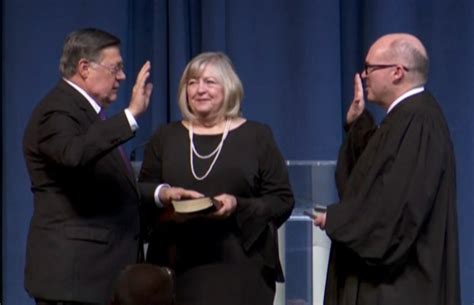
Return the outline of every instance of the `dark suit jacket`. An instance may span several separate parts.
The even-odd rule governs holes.
[[[128,172],[117,148],[122,143],[133,137],[133,133],[123,112],[105,121],[101,120],[88,101],[62,79],[37,106],[28,124],[24,137],[24,154],[31,181],[34,198],[34,210],[30,225],[27,245],[25,279],[25,288],[32,297],[53,300],[62,300],[99,303],[106,303],[111,295],[114,282],[119,272],[125,265],[136,262],[139,245],[139,193],[133,176]]]

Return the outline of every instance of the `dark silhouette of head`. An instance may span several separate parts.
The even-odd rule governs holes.
[[[126,267],[120,274],[116,283],[115,291],[110,305],[170,305],[174,304],[174,273],[168,268],[150,264],[134,264]]]

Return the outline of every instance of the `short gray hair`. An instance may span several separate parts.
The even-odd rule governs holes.
[[[86,28],[84,29],[78,30],[71,33],[66,37],[63,48],[59,67],[61,75],[66,78],[72,77],[76,72],[78,62],[82,59],[92,60],[96,61],[100,59],[101,53],[102,50],[109,47],[120,47],[120,39],[113,35],[104,31],[94,28]]]
[[[423,85],[427,82],[429,69],[429,59],[425,49],[422,45],[418,46],[407,40],[401,38],[399,39],[395,39],[390,45],[389,49],[393,57],[405,61],[404,63],[409,70],[410,71],[414,72],[414,80],[419,83],[416,85]]]

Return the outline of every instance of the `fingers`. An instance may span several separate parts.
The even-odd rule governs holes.
[[[132,90],[132,97],[130,102],[129,109],[133,116],[136,117],[142,113],[147,109],[151,95],[153,87],[151,83],[146,83],[150,75],[151,64],[148,60],[142,67],[139,72],[134,86]]]
[[[190,199],[201,198],[205,196],[197,191],[176,187],[165,187],[160,190],[159,198],[161,202],[167,204],[171,204],[171,200],[177,200]],[[208,217],[218,219],[224,219],[228,217],[233,214],[236,208],[237,204],[237,199],[232,195],[226,194],[222,194],[213,198],[217,210]]]
[[[144,86],[145,83],[147,78],[149,77],[151,68],[151,64],[150,61],[146,61],[140,70],[137,77],[137,84],[139,84]]]
[[[204,196],[204,195],[198,192],[192,190],[188,190],[183,188],[177,187],[167,187],[161,189],[159,195],[160,201],[167,204],[170,204],[172,200],[192,199],[205,197]]]
[[[171,197],[172,200],[191,199],[201,198],[205,196],[204,195],[198,192],[192,190],[188,190],[183,188],[175,187],[171,187],[173,188],[170,188],[172,199]]]
[[[350,106],[346,116],[347,123],[350,124],[359,117],[362,112],[363,112],[365,108],[365,104],[363,92],[363,86],[362,81],[360,76],[357,72],[354,77],[354,95],[353,100]]]
[[[326,222],[326,213],[316,213],[314,219],[313,218],[314,225],[319,227],[319,228],[323,230],[325,228]]]
[[[133,88],[133,92],[135,92],[141,88],[144,88],[145,86],[146,81],[148,78],[150,74],[151,64],[148,60],[141,68],[137,76],[135,84]]]
[[[148,99],[150,98],[152,92],[153,86],[153,84],[149,83],[147,84],[146,85],[145,90],[145,94]]]
[[[363,86],[361,78],[359,73],[356,73],[354,77],[354,101],[360,105],[358,106],[364,107],[364,103]]]
[[[142,67],[139,73],[138,78],[139,83],[141,87],[144,87],[146,82],[150,75],[151,68],[151,64],[148,60]]]
[[[358,94],[359,89],[360,89],[359,85],[359,81],[360,83],[361,81],[360,77],[358,73],[357,72],[354,76],[354,99],[355,101]]]
[[[226,218],[233,214],[235,210],[237,205],[237,201],[235,197],[231,195],[226,194],[222,194],[220,195],[213,198],[213,199],[217,201],[217,205],[216,206],[218,210],[211,215],[215,218],[222,218],[220,219]]]
[[[137,93],[141,91],[145,92],[147,86],[146,82],[150,75],[151,64],[148,60],[142,67],[139,72],[137,76],[136,82],[133,88],[133,93]]]

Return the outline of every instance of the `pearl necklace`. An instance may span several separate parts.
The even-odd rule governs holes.
[[[205,179],[208,176],[217,160],[218,156],[219,156],[223,146],[224,141],[226,138],[230,129],[231,121],[230,119],[227,119],[225,125],[223,134],[219,144],[212,152],[207,155],[202,155],[198,153],[194,145],[193,140],[193,125],[191,120],[190,125],[188,130],[190,143],[190,165],[192,173],[195,179],[201,181]],[[199,159],[208,159],[214,156],[214,158],[209,168],[205,174],[201,177],[197,176],[196,172],[195,172],[193,159],[195,154]]]

